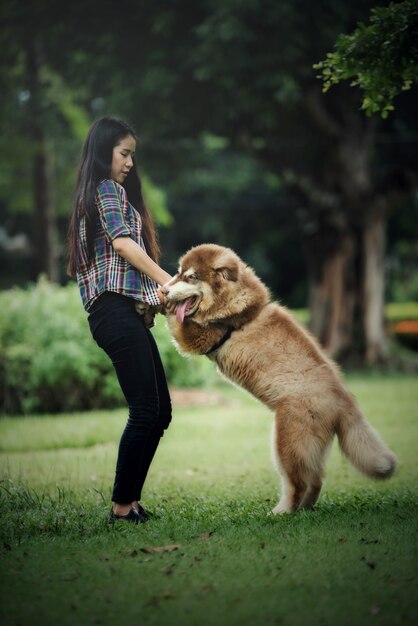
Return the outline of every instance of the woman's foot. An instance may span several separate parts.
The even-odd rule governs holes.
[[[115,513],[113,508],[111,509],[109,517],[109,523],[113,523],[116,521],[127,521],[135,524],[142,523],[146,520],[142,520],[138,512],[135,508],[131,507],[128,512],[129,513],[123,514]]]
[[[112,523],[119,520],[128,521],[138,524],[147,522],[153,515],[145,510],[138,501],[135,501],[131,504],[125,504],[113,503],[109,518],[109,522]]]
[[[152,518],[154,516],[148,511],[146,511],[138,501],[134,501],[132,504],[133,508],[137,511],[141,519],[141,522],[145,522]]]
[[[131,509],[137,507],[134,507],[134,503],[125,504],[121,504],[113,502],[113,508],[112,506],[113,513],[117,516],[124,516],[128,514],[131,510]]]

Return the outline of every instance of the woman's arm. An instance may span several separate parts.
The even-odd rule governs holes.
[[[116,237],[112,242],[112,245],[115,251],[137,269],[148,276],[158,284],[163,285],[172,279],[172,277],[155,263],[140,246],[134,240],[127,236]]]

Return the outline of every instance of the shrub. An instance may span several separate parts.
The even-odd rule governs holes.
[[[0,389],[0,411],[7,413],[62,412],[112,407],[125,404],[112,366],[106,354],[96,345],[91,336],[77,286],[73,283],[61,288],[41,278],[38,283],[24,289],[16,288],[0,293],[0,375],[2,382]],[[199,386],[213,382],[217,378],[213,365],[206,359],[186,359],[176,352],[163,317],[159,315],[158,324],[153,331],[157,341],[166,370],[169,384],[177,386]]]

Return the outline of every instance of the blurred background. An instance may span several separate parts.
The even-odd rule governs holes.
[[[375,3],[364,0],[218,0],[186,1],[76,0],[64,4],[50,0],[1,0],[0,111],[0,288],[3,299],[0,326],[0,372],[7,382],[0,404],[6,412],[58,407],[64,391],[60,387],[56,401],[50,403],[54,379],[60,370],[73,394],[75,380],[87,379],[92,370],[92,357],[80,357],[82,331],[75,329],[75,318],[85,321],[76,288],[66,275],[66,235],[82,142],[92,121],[101,115],[117,115],[133,125],[139,137],[137,156],[145,197],[158,224],[163,256],[160,264],[169,272],[175,273],[178,257],[194,244],[213,242],[231,247],[261,276],[279,301],[297,311],[331,355],[347,366],[416,367],[412,351],[417,348],[418,254],[418,123],[416,86],[396,97],[395,108],[385,120],[377,113],[369,116],[361,109],[362,93],[346,81],[325,92],[314,66],[331,52],[340,33],[350,33],[359,21],[367,22]],[[32,404],[21,387],[37,382],[43,367],[44,398]],[[83,398],[104,385],[94,381]],[[68,407],[90,406],[85,399]],[[191,369],[179,382],[192,381]],[[393,348],[396,338],[404,348]]]

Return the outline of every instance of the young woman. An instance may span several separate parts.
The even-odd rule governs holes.
[[[93,338],[111,359],[129,408],[128,420],[120,441],[109,521],[122,520],[138,523],[147,521],[150,515],[140,504],[141,492],[148,470],[161,437],[171,421],[171,403],[164,370],[154,338],[135,308],[137,302],[158,306],[163,298],[158,289],[172,278],[158,265],[159,251],[153,221],[143,201],[140,181],[135,164],[136,139],[134,131],[123,121],[110,117],[104,117],[94,122],[88,133],[82,153],[69,232],[69,274],[76,277]]]

